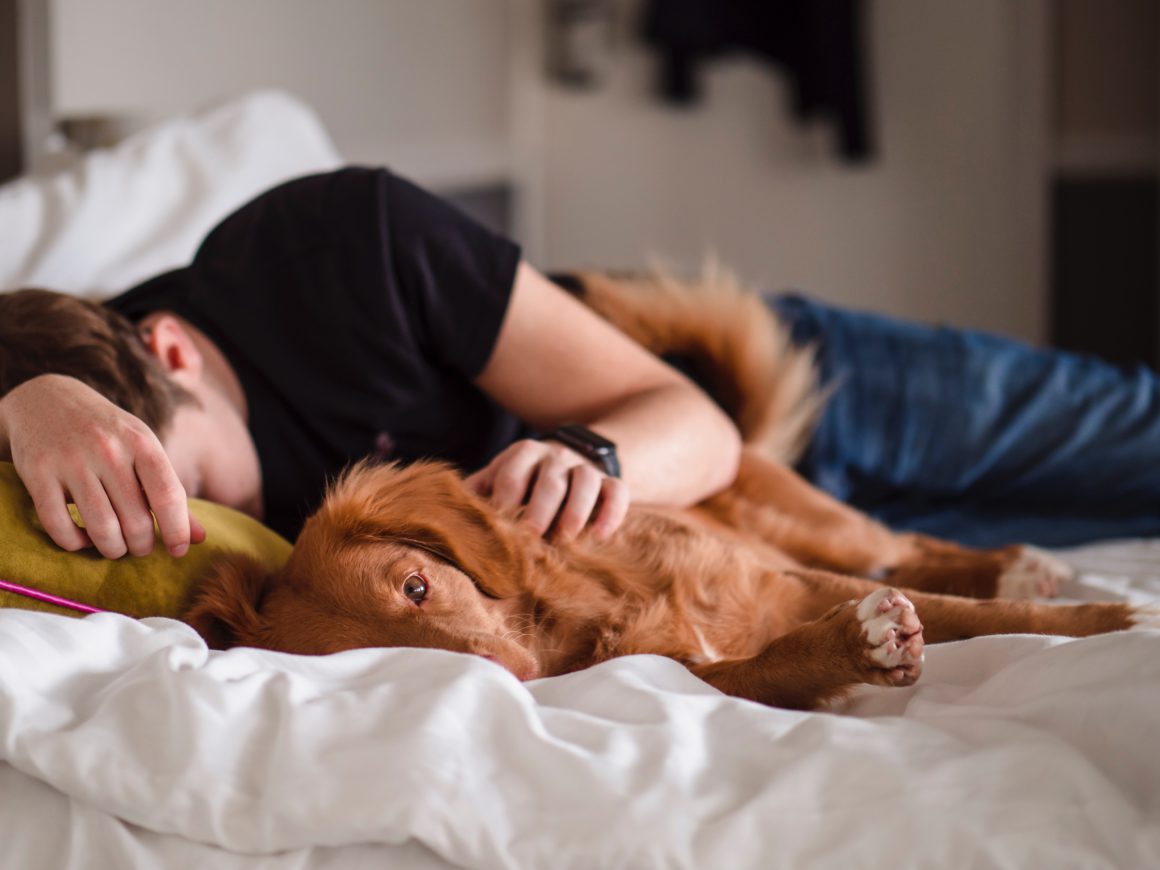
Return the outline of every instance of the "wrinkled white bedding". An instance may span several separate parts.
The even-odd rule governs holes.
[[[1074,641],[1028,636],[993,637],[929,648],[924,678],[910,690],[865,690],[847,703],[846,715],[781,712],[720,695],[671,661],[653,657],[625,658],[575,675],[523,684],[485,660],[436,651],[380,650],[311,659],[247,650],[210,654],[192,632],[176,622],[101,615],[81,620],[0,610],[0,863],[7,867],[180,866],[311,868],[392,867],[1135,867],[1160,866],[1160,757],[1153,745],[1160,728],[1160,631],[1148,630]],[[1160,543],[1139,541],[1067,554],[1089,572],[1065,592],[1072,598],[1160,599]]]

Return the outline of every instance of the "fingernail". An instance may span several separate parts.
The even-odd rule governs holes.
[[[189,548],[187,544],[180,544],[169,547],[169,553],[175,557],[181,557],[185,555]]]

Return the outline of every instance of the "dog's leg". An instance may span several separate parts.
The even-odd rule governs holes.
[[[977,600],[972,598],[908,590],[904,592],[915,606],[923,623],[927,642],[935,643],[992,634],[1019,633],[1047,634],[1079,637],[1127,629],[1156,618],[1151,611],[1120,603],[1095,603],[1072,605],[1060,605],[1008,600]],[[816,618],[837,603],[869,594],[880,585],[870,581],[817,571],[788,571],[808,591],[798,599],[803,607],[802,619]]]
[[[845,505],[810,484],[790,468],[747,450],[743,453],[737,477],[730,488],[700,503],[696,509],[712,519],[741,533],[750,535],[786,553],[802,564],[866,576],[900,563],[912,554],[913,548],[909,541],[856,510]]]
[[[908,593],[918,609],[927,628],[927,640],[934,643],[994,634],[1027,633],[1081,637],[1129,629],[1150,619],[1149,615],[1139,609],[1123,603],[1090,603],[1074,605],[1059,605],[1007,600],[984,600],[917,593]]]
[[[911,551],[905,559],[886,571],[885,576],[890,583],[911,589],[976,598],[1024,599],[1056,596],[1061,583],[1075,575],[1072,568],[1052,555],[1032,546],[1015,545],[993,550],[976,550],[922,535],[900,535],[909,539]]]
[[[824,608],[836,598],[865,593],[863,598],[842,600],[812,620],[776,638],[754,657],[691,666],[690,671],[725,693],[771,705],[797,709],[815,709],[860,683],[902,687],[914,683],[921,674],[924,644],[1002,633],[1034,633],[1082,636],[1128,629],[1139,623],[1155,624],[1157,613],[1113,602],[1066,606],[1016,601],[986,601],[921,593],[906,593],[868,581],[817,572],[791,572],[811,589],[810,612]]]
[[[989,551],[975,550],[921,535],[895,532],[812,486],[789,468],[748,451],[744,455],[735,485],[699,505],[698,510],[715,522],[757,538],[788,554],[802,565],[881,579],[906,588],[978,598],[1025,598],[1055,595],[1060,582],[1073,574],[1067,565],[1032,547],[1015,546]]]
[[[920,676],[923,658],[923,628],[910,601],[900,591],[879,585],[861,601],[846,601],[832,608],[825,615],[771,641],[759,654],[748,659],[693,666],[692,672],[724,692],[774,706],[813,710],[859,683],[893,686],[911,685]]]
[[[1017,601],[981,601],[963,597],[897,590],[868,580],[818,571],[798,570],[786,572],[801,584],[803,595],[794,597],[801,617],[809,621],[770,641],[759,654],[749,658],[694,665],[689,670],[725,693],[776,706],[813,710],[859,683],[901,687],[913,683],[921,672],[924,644],[1006,633],[1036,633],[1079,637],[1160,623],[1157,612],[1118,603],[1056,605]]]

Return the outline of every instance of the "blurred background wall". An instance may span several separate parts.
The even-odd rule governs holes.
[[[508,190],[513,205],[509,226],[537,265],[547,269],[587,266],[637,267],[653,256],[687,269],[711,252],[762,288],[794,287],[835,302],[933,321],[978,326],[1038,341],[1049,339],[1054,321],[1053,246],[1058,177],[1142,174],[1153,179],[1160,152],[1156,136],[1156,50],[1160,43],[1154,0],[922,0],[874,0],[866,3],[867,80],[875,144],[871,161],[854,165],[838,159],[830,123],[796,124],[789,115],[787,79],[750,57],[725,58],[703,68],[704,100],[690,108],[673,108],[655,96],[656,55],[637,38],[641,0],[606,0],[610,40],[592,89],[565,88],[545,75],[545,12],[550,0],[200,0],[52,0],[48,3],[52,110],[57,117],[160,118],[257,87],[279,86],[299,94],[318,110],[343,153],[354,162],[384,163],[441,192]],[[1108,89],[1122,94],[1124,78],[1135,89],[1119,109],[1108,105]],[[1148,331],[1160,332],[1153,309]]]

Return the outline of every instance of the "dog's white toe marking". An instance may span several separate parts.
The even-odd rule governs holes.
[[[1136,606],[1133,611],[1132,618],[1133,624],[1130,630],[1153,630],[1160,629],[1160,603]]]
[[[892,669],[904,664],[922,662],[924,657],[920,623],[912,603],[898,590],[886,586],[871,593],[859,603],[856,613],[870,648],[867,655],[882,668]]]
[[[1029,599],[1039,597],[1052,597],[1058,594],[1061,583],[1074,577],[1075,571],[1066,563],[1049,553],[1036,547],[1023,545],[1019,556],[1001,575],[998,582],[997,597],[1011,599]]]

